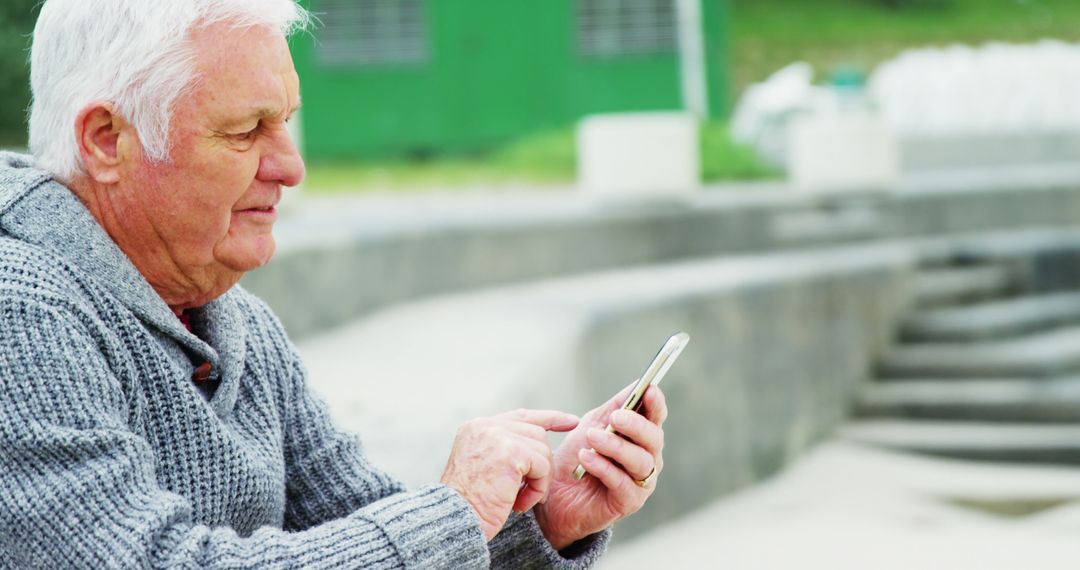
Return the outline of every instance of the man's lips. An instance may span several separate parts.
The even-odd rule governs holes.
[[[234,215],[240,215],[246,218],[253,219],[261,219],[265,221],[271,221],[276,220],[277,214],[276,206],[270,205],[272,206],[253,207],[253,208],[242,209],[234,211]]]
[[[238,213],[242,212],[249,213],[271,213],[276,212],[276,206],[279,202],[281,198],[281,190],[279,189],[273,193],[262,193],[262,196],[254,196],[249,197],[249,201],[241,207],[235,209],[234,212]]]

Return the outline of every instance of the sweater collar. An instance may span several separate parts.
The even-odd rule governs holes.
[[[207,324],[207,343],[188,331],[168,306],[73,193],[46,173],[34,168],[30,157],[0,152],[0,232],[41,247],[53,253],[109,291],[140,319],[174,339],[195,355],[212,363],[222,375],[222,382],[212,401],[216,412],[227,413],[235,401],[237,385],[243,366],[244,344],[242,318],[233,290],[203,307],[203,319]]]

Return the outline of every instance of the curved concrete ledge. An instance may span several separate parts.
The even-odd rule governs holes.
[[[381,307],[434,295],[541,279],[731,254],[1002,229],[1061,227],[1080,221],[1080,168],[1067,165],[991,172],[944,173],[907,180],[897,191],[827,200],[802,195],[777,184],[751,184],[707,191],[681,201],[604,201],[566,194],[457,195],[300,201],[279,226],[280,251],[274,262],[245,278],[245,285],[272,304],[293,336],[302,337],[338,326]]]
[[[301,345],[315,388],[327,396],[335,416],[345,427],[361,434],[372,459],[412,484],[438,479],[457,425],[464,420],[522,406],[554,408],[581,413],[605,400],[637,376],[669,333],[686,329],[694,338],[663,384],[673,412],[668,423],[667,469],[651,506],[620,526],[620,536],[628,537],[774,472],[810,445],[828,434],[847,414],[858,387],[888,339],[907,298],[914,257],[910,249],[885,244],[747,257],[720,258],[591,274],[424,300],[385,309],[334,333],[308,339]]]

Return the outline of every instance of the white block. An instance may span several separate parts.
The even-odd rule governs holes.
[[[577,134],[578,154],[578,180],[580,188],[588,193],[629,195],[686,194],[700,187],[700,167],[698,121],[689,113],[671,112],[598,115],[587,117],[580,123]]]
[[[793,186],[800,190],[821,193],[832,193],[882,190],[893,186],[899,174],[899,159],[897,145],[891,132],[880,117],[870,112],[859,112],[851,114],[823,113],[806,115],[793,119],[788,128],[788,175]]]

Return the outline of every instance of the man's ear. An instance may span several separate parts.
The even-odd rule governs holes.
[[[129,134],[130,124],[114,111],[112,105],[105,103],[91,103],[78,114],[75,127],[81,157],[86,170],[90,178],[101,184],[113,184],[119,181],[124,160],[127,159],[122,138]]]

